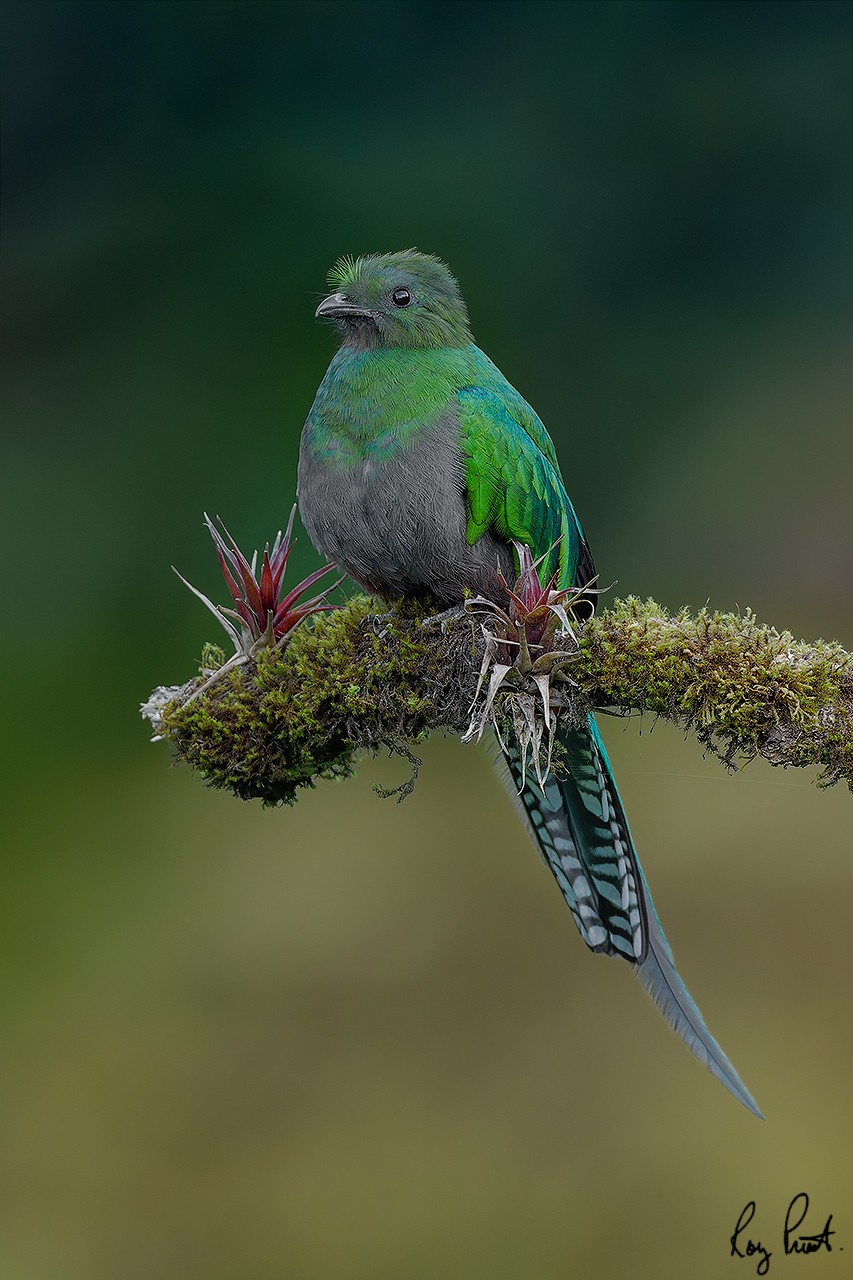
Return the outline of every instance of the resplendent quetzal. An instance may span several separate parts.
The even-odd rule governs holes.
[[[299,506],[304,525],[318,550],[367,590],[388,599],[426,591],[448,606],[461,603],[466,590],[499,601],[498,568],[509,582],[516,576],[512,540],[530,546],[534,557],[546,556],[545,573],[559,569],[558,586],[587,585],[594,579],[593,561],[560,473],[553,444],[540,418],[473,341],[464,300],[450,271],[437,258],[412,251],[341,260],[329,275],[333,293],[319,305],[315,315],[337,321],[342,341],[318,389],[302,434],[298,483]],[[556,879],[588,948],[627,959],[665,1016],[693,1052],[751,1112],[762,1114],[709,1030],[677,972],[643,876],[607,756],[592,716],[585,731],[557,730],[569,774],[547,775],[542,787],[530,768],[523,779],[519,751],[508,746],[506,779],[535,844]]]

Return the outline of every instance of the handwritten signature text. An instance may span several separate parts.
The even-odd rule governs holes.
[[[799,1192],[790,1202],[785,1217],[782,1235],[782,1247],[784,1255],[811,1255],[825,1249],[829,1254],[834,1250],[829,1238],[837,1233],[831,1228],[832,1214],[828,1216],[822,1231],[813,1234],[799,1233],[809,1209],[809,1198],[806,1192]],[[754,1219],[756,1212],[756,1202],[751,1200],[746,1204],[741,1212],[730,1240],[732,1257],[748,1258],[755,1260],[757,1276],[768,1275],[773,1252],[761,1240],[753,1238],[754,1232],[747,1233],[747,1229]]]

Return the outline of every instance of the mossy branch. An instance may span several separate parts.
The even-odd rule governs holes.
[[[197,696],[192,696],[218,662],[207,649],[205,673],[181,688],[158,689],[142,710],[157,733],[210,784],[270,804],[295,801],[299,788],[318,779],[351,775],[360,751],[388,748],[413,757],[403,747],[421,741],[436,728],[462,734],[469,723],[484,644],[479,626],[461,619],[446,630],[421,625],[431,609],[419,602],[402,601],[390,617],[375,617],[375,601],[358,595],[343,608],[297,630],[283,648],[261,650],[255,659],[223,675]],[[579,650],[570,670],[573,683],[560,686],[559,715],[574,723],[592,709],[650,713],[695,733],[703,746],[729,766],[760,756],[777,766],[819,766],[821,786],[844,779],[853,790],[853,656],[835,642],[804,643],[757,622],[753,614],[667,612],[656,603],[628,597],[577,628]]]

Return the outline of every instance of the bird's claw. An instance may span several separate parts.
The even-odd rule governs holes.
[[[431,631],[440,629],[444,636],[451,624],[466,617],[467,611],[465,605],[455,605],[435,615],[428,616],[421,622],[421,629],[425,631]]]
[[[395,603],[386,612],[381,614],[371,615],[370,622],[373,631],[376,636],[381,639],[386,636],[390,628],[391,623],[396,620],[398,609]]]

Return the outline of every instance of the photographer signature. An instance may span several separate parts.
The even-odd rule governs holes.
[[[832,1214],[827,1217],[823,1230],[815,1234],[798,1234],[809,1208],[809,1198],[806,1192],[801,1192],[793,1197],[786,1212],[782,1239],[784,1255],[798,1254],[811,1255],[824,1249],[830,1254],[833,1248],[829,1238],[837,1233],[831,1228]],[[746,1235],[746,1229],[753,1220],[756,1210],[756,1201],[749,1201],[741,1212],[730,1240],[732,1257],[756,1259],[756,1275],[763,1276],[768,1274],[773,1253],[759,1240],[754,1240]]]

